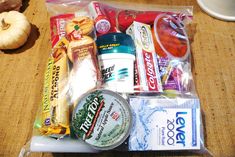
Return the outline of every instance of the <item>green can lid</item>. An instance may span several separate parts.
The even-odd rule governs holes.
[[[129,135],[132,124],[132,118],[130,106],[126,100],[118,94],[112,91],[101,89],[97,89],[86,94],[78,101],[73,113],[71,125],[75,135],[76,136],[83,139],[86,143],[90,145],[94,148],[100,150],[109,150],[114,148],[118,146],[124,142]]]
[[[99,55],[113,53],[122,53],[135,55],[135,46],[134,42],[131,37],[132,36],[122,33],[110,33],[108,34],[103,35],[99,37],[98,37],[96,42],[97,44],[98,49],[98,53]]]

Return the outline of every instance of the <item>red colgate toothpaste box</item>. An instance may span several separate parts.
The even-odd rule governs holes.
[[[140,92],[162,92],[162,84],[160,79],[160,75],[158,65],[157,57],[155,52],[154,45],[151,32],[151,28],[150,25],[134,21],[132,25],[126,30],[126,33],[130,35],[134,41],[135,42],[136,50],[135,74],[135,91]]]

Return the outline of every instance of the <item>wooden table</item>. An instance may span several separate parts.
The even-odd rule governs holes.
[[[132,0],[132,2],[140,2],[170,5],[190,5],[194,7],[194,17],[192,30],[194,30],[194,40],[191,45],[193,58],[192,68],[197,92],[200,98],[203,111],[203,118],[205,129],[205,136],[206,146],[216,157],[230,157],[235,156],[235,68],[235,23],[221,21],[213,18],[204,13],[199,7],[195,1],[189,0],[157,0],[153,2],[146,0]],[[48,56],[50,52],[50,41],[49,18],[44,1],[42,0],[25,0],[21,11],[27,16],[32,25],[32,30],[28,42],[21,48],[10,52],[0,53],[0,133],[0,156],[9,157],[14,157],[18,155],[21,148],[31,138],[33,125],[37,110],[40,104],[43,85],[43,78]],[[83,156],[120,156],[120,155],[137,157],[142,156],[201,156],[197,154],[171,152],[173,153],[156,152],[144,153],[119,153],[107,152],[95,155],[85,154],[62,154],[40,153],[32,153],[29,157],[42,157]]]

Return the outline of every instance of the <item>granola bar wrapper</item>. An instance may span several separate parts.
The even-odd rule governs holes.
[[[43,94],[42,104],[41,119],[41,123],[39,127],[40,134],[53,136],[67,135],[70,133],[69,126],[69,107],[66,95],[67,91],[67,88],[66,88],[68,80],[67,81],[68,75],[68,67],[67,62],[68,58],[65,52],[65,49],[61,48],[54,48],[53,51],[52,56],[49,58],[45,75]]]

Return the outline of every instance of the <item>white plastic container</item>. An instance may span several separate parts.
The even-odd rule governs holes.
[[[97,44],[99,52],[98,58],[99,64],[100,69],[102,74],[103,86],[106,89],[121,93],[133,93],[134,91],[134,70],[135,52],[135,48],[134,43],[130,36],[122,33],[110,33],[112,34],[107,34],[97,38]]]
[[[132,93],[134,89],[134,66],[135,56],[131,54],[117,53],[114,53],[110,54],[106,54],[100,55],[98,56],[99,64],[102,74],[103,79],[105,76],[103,87],[110,90],[122,93]]]
[[[218,19],[228,21],[235,21],[235,1],[233,0],[197,0],[198,5],[207,13],[212,16]]]

